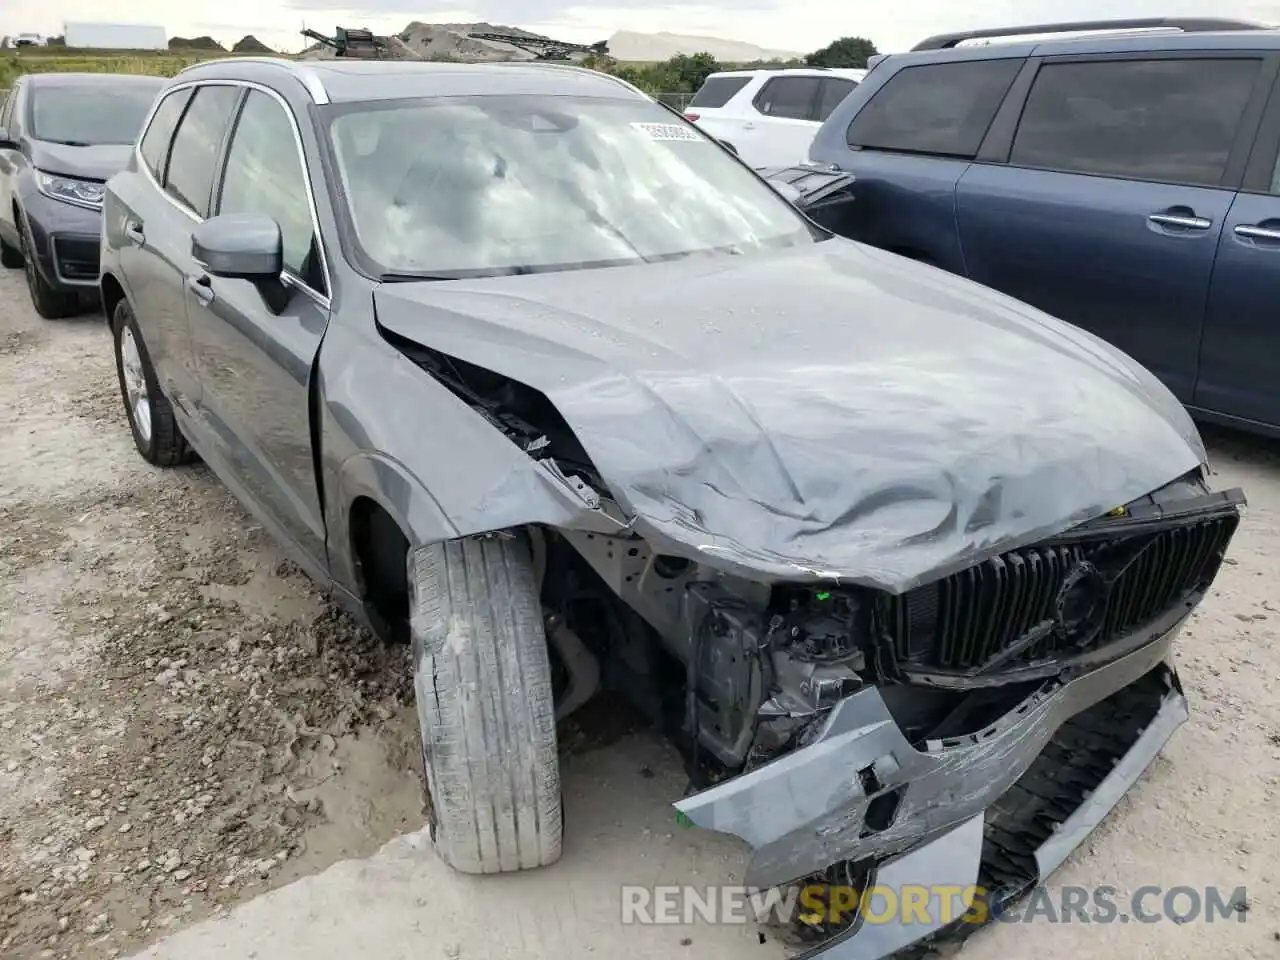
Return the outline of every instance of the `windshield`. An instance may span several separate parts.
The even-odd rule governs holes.
[[[331,120],[330,135],[358,244],[380,273],[451,277],[500,275],[646,262],[704,253],[740,254],[767,247],[812,243],[817,235],[787,202],[697,130],[652,102],[560,97],[486,96],[352,106]]]
[[[30,121],[30,136],[37,140],[84,145],[127,145],[135,141],[157,92],[162,84],[152,85],[140,83],[113,84],[106,80],[102,83],[62,84],[33,88],[31,92]]]

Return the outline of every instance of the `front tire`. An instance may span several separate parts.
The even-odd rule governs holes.
[[[415,687],[430,804],[432,838],[439,856],[454,869],[471,875],[508,872],[548,865],[560,858],[563,828],[551,673],[538,587],[529,549],[524,540],[489,537],[427,545],[409,552],[408,566]]]
[[[71,316],[77,311],[78,301],[74,295],[63,292],[52,286],[39,270],[35,253],[30,248],[30,227],[20,224],[19,229],[23,247],[19,253],[20,265],[25,266],[25,276],[32,303],[38,315],[44,319],[54,320]]]
[[[112,326],[117,373],[126,414],[137,449],[148,462],[157,466],[173,466],[191,460],[191,451],[176,422],[171,405],[160,389],[147,352],[128,301],[122,298],[116,305],[112,318]]]

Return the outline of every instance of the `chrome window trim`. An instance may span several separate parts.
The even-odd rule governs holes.
[[[283,110],[289,121],[296,149],[301,160],[305,178],[308,204],[326,288],[332,292],[332,276],[321,230],[312,179],[312,173],[303,144],[299,124],[287,101],[275,90],[253,81],[220,78],[187,80],[167,87],[152,106],[134,146],[134,160],[149,183],[176,209],[197,224],[204,222],[204,218],[171,195],[158,181],[141,153],[141,145],[162,102],[171,94],[203,86],[234,86],[258,91],[271,97]],[[318,304],[327,309],[331,306],[331,297],[314,289],[302,278],[286,268],[281,275],[281,281],[307,295]],[[225,161],[221,172],[225,175]],[[175,132],[181,129],[180,123]]]

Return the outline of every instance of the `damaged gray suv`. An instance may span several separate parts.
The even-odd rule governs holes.
[[[1172,662],[1172,640],[1215,578],[1245,502],[1240,491],[1210,492],[1204,447],[1181,405],[1145,370],[1095,337],[956,276],[834,236],[716,143],[621,80],[567,66],[228,60],[188,68],[161,92],[128,168],[107,184],[100,288],[114,333],[122,398],[138,451],[154,465],[202,458],[315,579],[383,638],[412,642],[433,839],[441,858],[464,873],[494,873],[549,865],[560,856],[563,829],[556,724],[602,689],[626,694],[684,751],[694,788],[675,805],[693,824],[738,836],[752,847],[748,885],[959,885],[974,909],[1013,899],[1061,863],[1139,775],[1188,712]],[[786,930],[810,956],[879,958],[958,931],[937,921],[898,925],[807,915]]]

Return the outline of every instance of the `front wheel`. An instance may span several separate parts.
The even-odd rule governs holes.
[[[44,319],[59,319],[71,316],[77,311],[78,301],[76,297],[54,287],[40,271],[35,253],[30,247],[30,227],[23,228],[20,224],[20,238],[23,243],[19,256],[21,263],[25,268],[25,277],[33,305],[38,315]]]
[[[24,263],[23,253],[19,248],[11,246],[0,237],[0,266],[7,268],[14,269],[23,267]]]
[[[409,551],[408,566],[415,687],[431,813],[431,837],[441,858],[457,871],[473,874],[508,872],[548,865],[560,858],[563,827],[551,673],[538,587],[529,549],[524,540],[489,536],[429,545]]]

